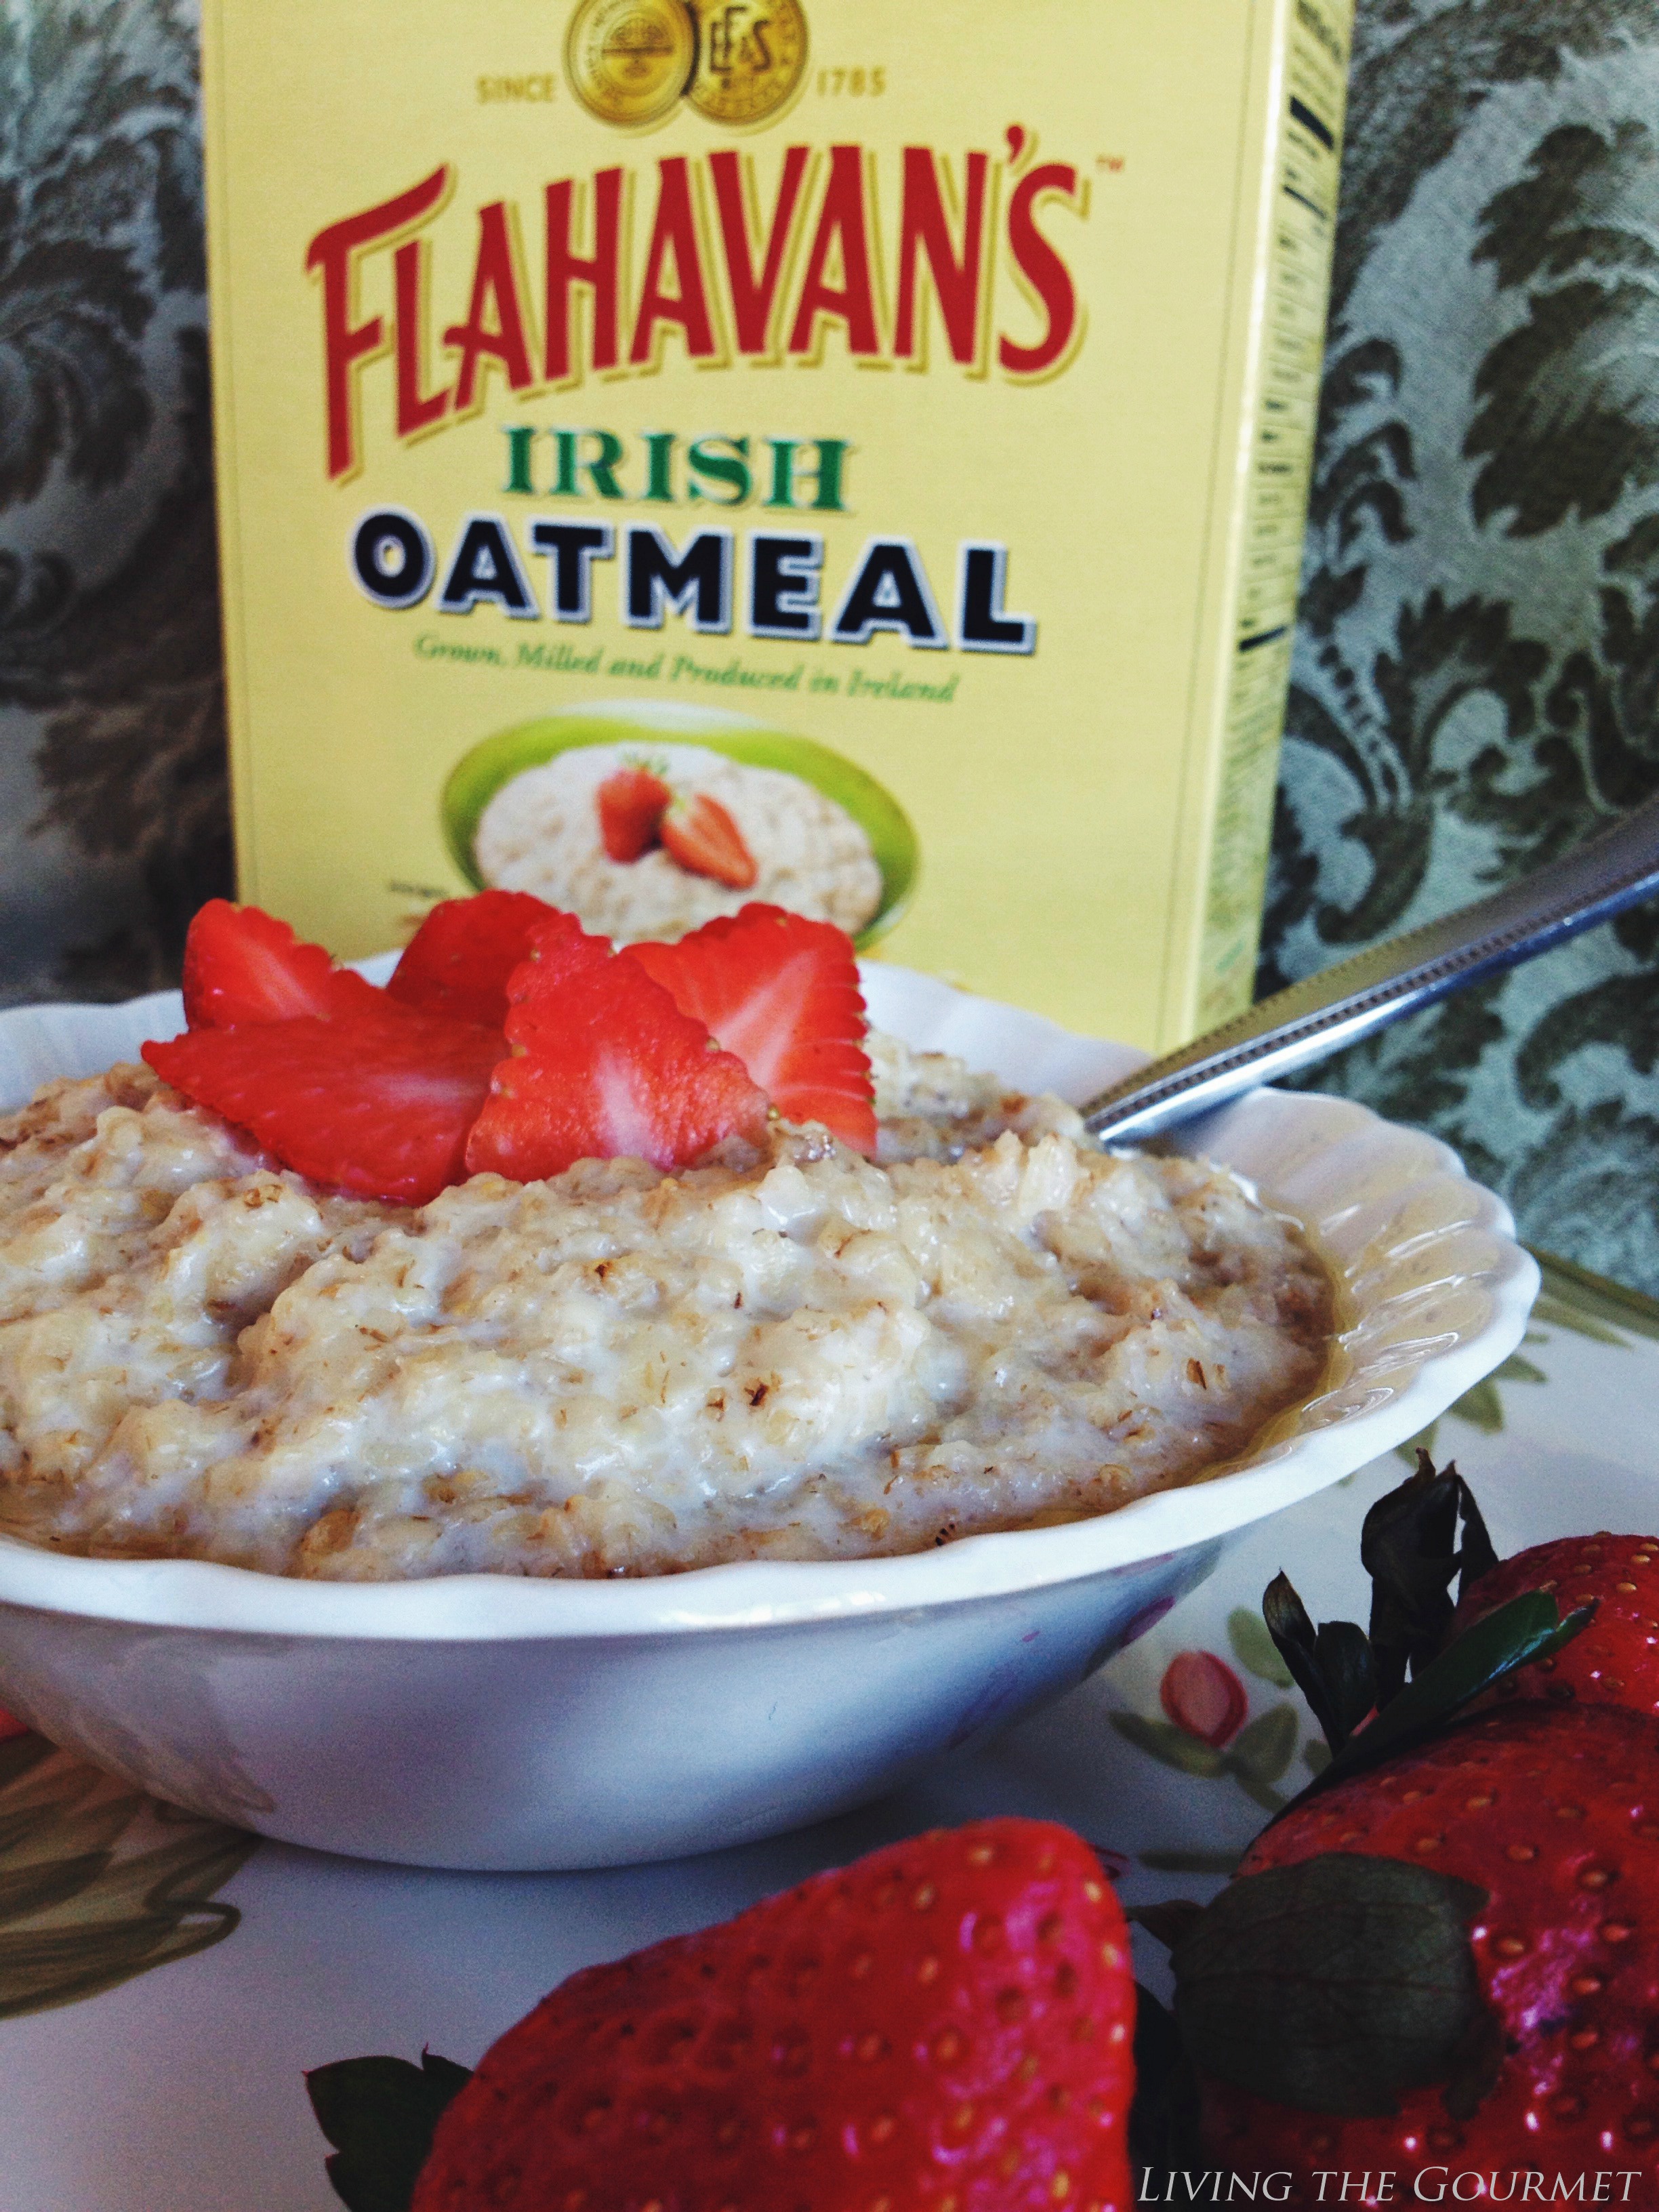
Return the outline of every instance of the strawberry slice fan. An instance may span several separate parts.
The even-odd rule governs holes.
[[[530,895],[493,890],[434,908],[381,991],[258,908],[212,901],[191,923],[184,966],[187,1036],[143,1048],[149,1064],[184,1095],[247,1132],[280,1164],[352,1195],[419,1206],[470,1174],[489,1170],[527,1181],[558,1174],[583,1158],[640,1157],[665,1170],[687,1167],[732,1139],[754,1146],[765,1136],[769,1107],[793,1121],[818,1121],[857,1150],[872,1152],[876,1130],[862,1004],[851,942],[836,928],[757,903],[672,945],[615,948]]]

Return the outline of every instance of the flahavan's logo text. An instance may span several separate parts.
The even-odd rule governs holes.
[[[397,436],[407,440],[478,414],[495,376],[515,396],[580,385],[586,377],[657,372],[672,344],[694,363],[818,363],[832,342],[856,362],[926,367],[935,323],[951,361],[969,375],[1030,381],[1058,374],[1078,354],[1085,319],[1072,270],[1049,229],[1087,216],[1087,185],[1072,163],[1035,161],[1027,131],[1010,126],[1006,160],[969,150],[957,164],[922,145],[902,149],[891,234],[883,231],[875,156],[859,143],[783,149],[769,207],[760,202],[754,156],[728,149],[656,161],[647,228],[641,209],[651,173],[613,167],[547,183],[541,195],[538,269],[532,283],[520,206],[500,199],[477,209],[465,307],[460,319],[438,325],[435,220],[452,196],[456,173],[445,162],[404,191],[325,227],[311,240],[305,264],[321,283],[328,475],[347,478],[362,465],[358,406],[364,368],[387,359]],[[381,288],[381,307],[364,313],[360,295],[368,283]]]

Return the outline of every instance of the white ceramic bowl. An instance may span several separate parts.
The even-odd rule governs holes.
[[[1468,1180],[1448,1147],[1338,1099],[1265,1091],[1210,1119],[1194,1145],[1251,1177],[1267,1200],[1304,1221],[1341,1286],[1341,1335],[1324,1386],[1225,1472],[1082,1523],[972,1538],[918,1556],[851,1562],[730,1565],[658,1579],[592,1583],[471,1576],[378,1587],[292,1580],[197,1561],[82,1560],[0,1538],[0,1701],[100,1765],[177,1803],[304,1844],[420,1864],[498,1869],[591,1866],[671,1856],[769,1835],[876,1796],[929,1757],[1006,1723],[1077,1682],[1208,1574],[1236,1531],[1346,1475],[1420,1429],[1516,1347],[1538,1279],[1501,1201]],[[1133,1065],[1137,1054],[878,963],[866,971],[872,1019],[920,1045],[947,1049],[1018,1085],[1081,1099]],[[50,1006],[0,1015],[0,1103],[18,1103],[49,1075],[92,1073],[180,1025],[176,994],[111,1007]]]

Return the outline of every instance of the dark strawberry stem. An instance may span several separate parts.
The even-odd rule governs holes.
[[[307,2091],[321,2130],[336,2151],[325,2163],[330,2183],[349,2212],[407,2212],[439,2118],[471,2076],[471,2069],[426,2051],[419,2065],[390,2056],[372,2056],[329,2063],[306,2074]]]
[[[1581,1607],[1562,1620],[1553,1596],[1534,1591],[1518,1597],[1471,1626],[1366,1726],[1350,1735],[1295,1804],[1377,1765],[1442,1729],[1471,1703],[1517,1668],[1554,1655],[1594,1617],[1594,1607]]]
[[[1198,2076],[1203,2073],[1297,2108],[1343,2116],[1391,2114],[1403,2090],[1439,2081],[1448,2111],[1467,2118],[1491,2084],[1503,2045],[1495,2017],[1483,2000],[1467,1929],[1487,1899],[1485,1889],[1437,1871],[1361,1853],[1339,1852],[1237,1878],[1206,1907],[1172,1902],[1129,1914],[1170,1947],[1176,1992],[1173,2015],[1144,1989],[1138,1990],[1135,2097],[1128,2130],[1140,2203],[1207,2201],[1188,2185],[1211,2176],[1200,2139]]]
[[[1314,1624],[1294,1587],[1282,1571],[1264,1591],[1263,1615],[1274,1643],[1327,1737],[1333,1757],[1293,1805],[1381,1762],[1448,1724],[1473,1701],[1519,1668],[1553,1655],[1594,1616],[1593,1605],[1561,1620],[1553,1599],[1540,1591],[1525,1594],[1483,1618],[1449,1644],[1444,1640],[1456,1609],[1449,1586],[1460,1577],[1460,1595],[1498,1561],[1474,1497],[1452,1462],[1440,1472],[1419,1449],[1415,1474],[1372,1506],[1363,1524],[1362,1559],[1374,1579],[1370,1635],[1349,1621]]]
[[[1176,1943],[1170,1960],[1176,1983],[1175,2015],[1186,2053],[1198,2071],[1296,2108],[1349,2117],[1392,2114],[1402,2091],[1455,2077],[1485,2060],[1486,2010],[1467,1930],[1487,1899],[1485,1889],[1422,1866],[1340,1850],[1241,1877],[1224,1888]]]
[[[1205,1908],[1187,1899],[1170,1899],[1125,1907],[1127,1918],[1145,1929],[1171,1952],[1202,1914]]]
[[[1340,1752],[1377,1703],[1371,1644],[1357,1623],[1340,1621],[1321,1623],[1316,1630],[1294,1588],[1282,1571],[1266,1589],[1262,1612],[1273,1641],[1323,1731],[1333,1753]]]
[[[1467,1926],[1486,1895],[1474,1886],[1389,1859],[1334,1852],[1235,1880],[1206,1907],[1176,1899],[1130,1910],[1130,1917],[1170,1948],[1177,1990],[1173,2018],[1143,1990],[1135,2054],[1140,2073],[1130,2133],[1142,2202],[1194,2201],[1212,2172],[1198,2141],[1197,2081],[1200,2070],[1286,2105],[1335,2114],[1389,2113],[1404,2088],[1438,2081],[1449,2117],[1465,2123],[1492,2086],[1504,2055],[1501,2025],[1480,1996]],[[1315,1623],[1282,1571],[1264,1592],[1263,1613],[1275,1645],[1325,1733],[1334,1756],[1293,1805],[1376,1765],[1455,1723],[1474,1701],[1516,1669],[1553,1656],[1594,1617],[1593,1605],[1562,1617],[1549,1594],[1527,1592],[1478,1620],[1449,1643],[1455,1577],[1462,1593],[1498,1563],[1475,1501],[1454,1465],[1439,1473],[1420,1451],[1416,1473],[1370,1510],[1361,1553],[1374,1583],[1370,1636],[1352,1622]]]
[[[1449,1587],[1454,1577],[1460,1577],[1460,1595],[1498,1562],[1474,1495],[1452,1462],[1437,1473],[1425,1451],[1419,1449],[1414,1474],[1370,1507],[1362,1527],[1361,1557],[1373,1585],[1370,1638],[1379,1708],[1386,1707],[1404,1686],[1408,1672],[1413,1676],[1439,1653],[1455,1608]]]
[[[1142,1985],[1138,1984],[1134,2039],[1135,2090],[1128,2123],[1129,2154],[1137,2174],[1138,2203],[1203,2202],[1193,2185],[1216,2178],[1200,2142],[1199,2083],[1173,2014]],[[1172,2198],[1167,2192],[1178,2181],[1180,2195]]]

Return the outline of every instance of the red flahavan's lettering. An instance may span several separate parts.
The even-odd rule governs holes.
[[[810,157],[807,147],[797,145],[787,149],[760,270],[757,276],[751,252],[740,161],[736,151],[723,148],[708,155],[717,205],[738,350],[747,356],[765,356],[769,345],[774,310],[797,206]]]
[[[1066,264],[1037,225],[1035,208],[1040,198],[1052,193],[1074,201],[1078,195],[1078,171],[1069,165],[1052,163],[1037,166],[1019,181],[1012,195],[1007,218],[1008,244],[1016,263],[1042,306],[1048,321],[1044,333],[1036,344],[1025,347],[1005,336],[999,341],[999,364],[1012,374],[1034,377],[1054,367],[1066,356],[1078,327],[1079,305],[1074,284]]]
[[[572,343],[572,285],[580,283],[592,288],[592,366],[596,373],[617,368],[620,360],[620,304],[619,267],[623,173],[619,167],[596,172],[592,179],[594,251],[590,258],[576,253],[571,238],[574,181],[563,179],[546,186],[546,272],[545,376],[550,382],[562,383],[580,373]]]
[[[445,163],[406,191],[319,230],[308,245],[305,264],[307,271],[321,271],[323,280],[328,468],[331,479],[349,474],[358,464],[353,368],[364,359],[380,351],[385,344],[384,322],[378,314],[355,324],[355,256],[369,245],[382,243],[433,212],[446,197],[452,174]]]
[[[619,165],[545,184],[543,287],[526,276],[516,204],[499,198],[477,210],[469,292],[454,230],[412,234],[444,207],[454,177],[446,163],[405,191],[318,231],[305,262],[322,280],[328,475],[351,476],[362,462],[357,400],[364,365],[386,354],[397,435],[406,440],[478,410],[495,371],[514,395],[580,383],[585,376],[656,368],[674,331],[689,362],[718,362],[734,342],[736,359],[817,362],[836,324],[852,359],[924,362],[933,322],[955,364],[979,374],[991,364],[1022,380],[1062,368],[1078,350],[1083,309],[1066,259],[1041,225],[1050,199],[1084,217],[1089,194],[1074,165],[1037,164],[1014,182],[1000,219],[991,154],[969,149],[955,161],[926,145],[904,146],[885,229],[878,222],[875,157],[861,144],[842,143],[819,156],[800,143],[781,149],[769,205],[755,187],[754,157],[729,148],[658,158],[653,204]],[[993,303],[1010,264],[1037,323],[1035,337],[1000,330],[992,349]],[[392,313],[365,313],[359,298],[364,255],[386,248]],[[877,269],[884,247],[896,277],[890,333]],[[452,382],[437,369],[441,345],[456,356]],[[1012,128],[1007,137],[1016,163],[1026,140]],[[465,296],[461,319],[441,323]]]
[[[396,423],[398,435],[405,438],[431,426],[447,413],[453,394],[447,388],[424,393],[424,337],[427,327],[426,301],[431,246],[427,240],[412,239],[399,246],[394,254],[394,310],[397,392]]]
[[[842,320],[847,328],[848,352],[856,356],[876,356],[880,351],[868,227],[864,150],[855,144],[831,147],[830,173],[788,343],[791,355],[811,354],[817,340],[820,316]],[[839,288],[828,281],[830,265],[838,248],[842,282]]]
[[[660,160],[657,208],[647,259],[641,297],[629,351],[629,364],[639,366],[655,358],[655,332],[659,325],[675,323],[684,331],[688,355],[694,359],[711,358],[718,352],[702,267],[686,156],[674,155]],[[677,289],[665,292],[663,282],[672,259]]]
[[[925,253],[953,359],[969,364],[976,356],[989,156],[980,151],[968,155],[961,258],[954,252],[938,166],[930,149],[910,145],[903,149],[897,298],[893,351],[898,359],[914,358],[919,349],[917,322],[919,260]]]
[[[498,200],[479,210],[479,236],[467,319],[444,330],[444,343],[462,355],[454,394],[457,411],[465,411],[475,404],[481,362],[489,358],[499,362],[513,390],[526,389],[535,380],[507,206]]]

